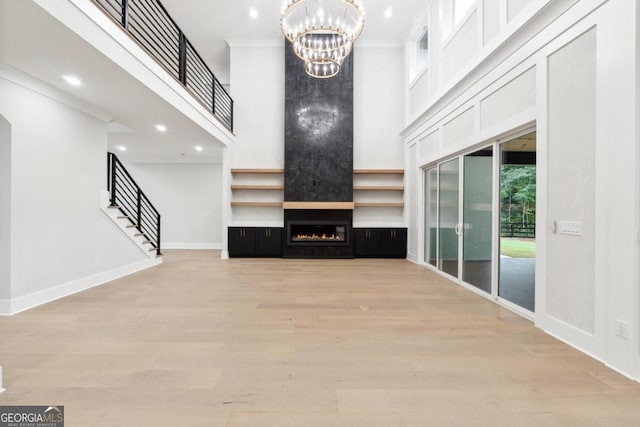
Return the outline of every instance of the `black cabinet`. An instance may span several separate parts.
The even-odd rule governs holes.
[[[282,228],[262,227],[228,227],[228,248],[230,257],[278,257],[282,256]]]
[[[379,256],[380,248],[380,234],[377,229],[368,229],[354,228],[354,257],[375,257]]]
[[[354,233],[355,244],[354,251],[355,257],[369,258],[406,258],[407,248],[407,228],[355,228]]]
[[[247,227],[229,227],[228,232],[228,239],[229,255],[232,257],[252,257],[256,255],[255,244],[255,228]]]
[[[392,228],[390,229],[380,229],[380,250],[383,257],[396,258],[406,258],[407,252],[407,229],[403,228]]]
[[[282,239],[283,229],[279,228],[262,227],[260,228],[256,228],[255,233],[256,236],[255,241],[255,248],[256,256],[265,257],[282,257]]]

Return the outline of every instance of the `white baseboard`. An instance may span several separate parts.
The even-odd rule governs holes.
[[[2,366],[0,366],[0,394],[7,390],[4,388],[3,387],[3,375]]]
[[[222,250],[222,243],[202,242],[174,242],[164,243],[163,241],[161,249],[165,249],[198,250]]]
[[[100,273],[73,281],[17,298],[9,300],[0,300],[0,316],[14,315],[19,313],[53,301],[103,284],[111,281],[160,264],[163,262],[161,257],[143,260],[132,264],[119,267]]]

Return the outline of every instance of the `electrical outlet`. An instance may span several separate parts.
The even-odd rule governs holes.
[[[626,339],[628,338],[628,326],[627,322],[618,319],[617,321],[616,319],[616,335],[621,338]]]

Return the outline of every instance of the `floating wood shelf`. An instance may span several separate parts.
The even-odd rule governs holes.
[[[354,186],[354,191],[404,191],[404,187],[402,186]]]
[[[281,203],[283,202],[248,202],[232,201],[230,206],[241,207],[277,207],[281,208],[283,204]]]
[[[289,201],[283,203],[283,209],[306,209],[329,210],[335,209],[338,210],[354,210],[354,202],[295,202]]]
[[[233,190],[284,190],[284,186],[282,185],[232,185],[231,188]]]
[[[358,207],[400,207],[400,208],[404,207],[404,203],[401,202],[397,203],[374,202],[373,202],[356,202],[355,205],[356,209]]]
[[[234,174],[282,174],[284,173],[284,169],[231,169],[231,173]]]
[[[404,175],[404,170],[402,169],[354,169],[353,173],[356,174],[385,174]]]

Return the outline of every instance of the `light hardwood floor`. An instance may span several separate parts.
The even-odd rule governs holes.
[[[0,404],[64,404],[67,426],[384,426],[640,426],[640,386],[533,327],[531,323],[461,288],[423,268],[402,260],[220,260],[216,251],[167,251],[163,265],[0,321],[0,360],[8,391],[0,395]]]

